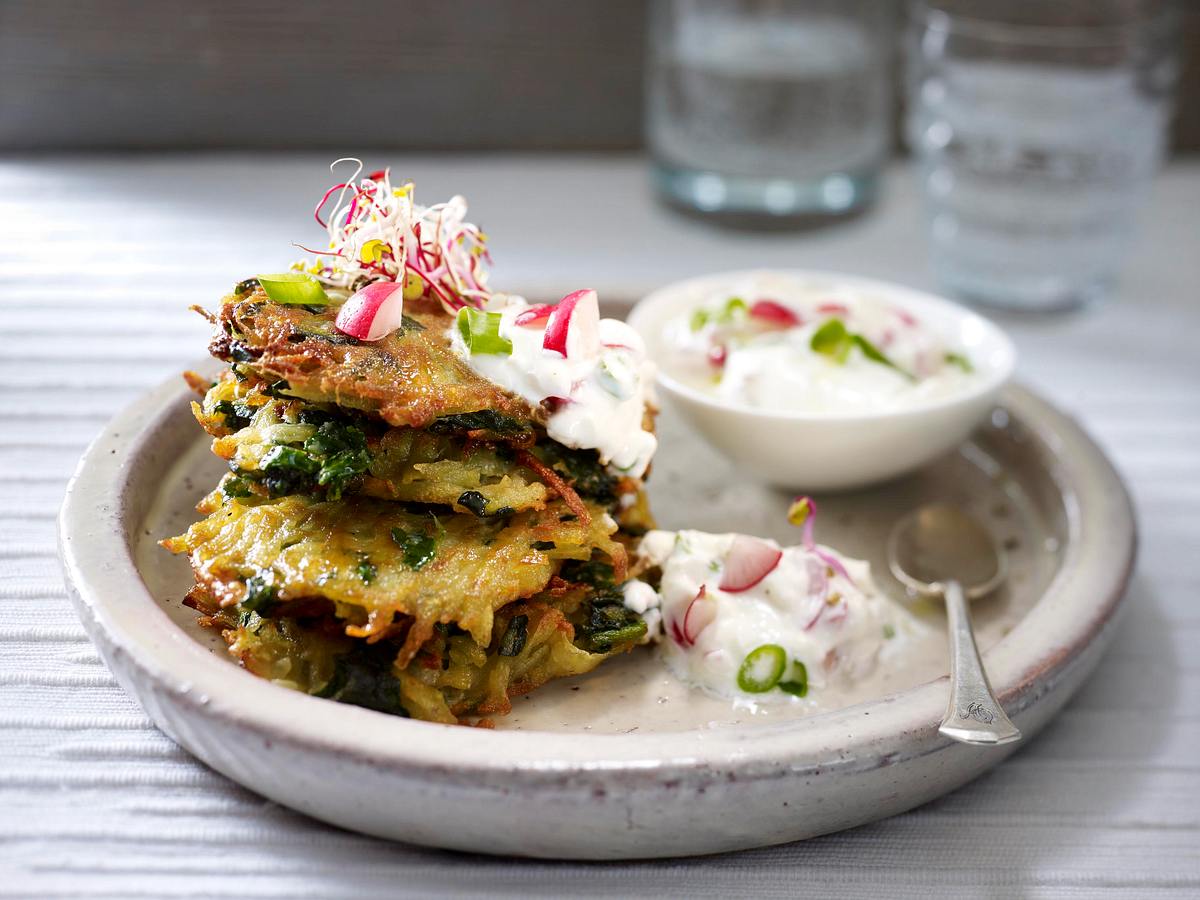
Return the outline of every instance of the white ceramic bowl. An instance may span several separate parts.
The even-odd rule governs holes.
[[[908,472],[955,448],[991,410],[1015,366],[1015,347],[995,324],[958,305],[926,293],[878,281],[827,272],[799,270],[762,270],[721,273],[674,283],[648,295],[635,306],[627,320],[645,338],[650,357],[661,360],[668,358],[661,340],[666,323],[727,291],[736,292],[749,278],[792,279],[811,285],[837,286],[876,295],[909,312],[950,345],[967,353],[981,377],[962,393],[895,410],[864,414],[814,413],[767,411],[709,395],[682,382],[660,366],[658,382],[663,393],[710,443],[742,466],[748,476],[787,488],[819,491],[846,489],[876,483]]]

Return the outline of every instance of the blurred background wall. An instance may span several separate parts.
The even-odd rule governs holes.
[[[645,4],[639,0],[343,0],[139,2],[132,0],[0,0],[0,150],[74,149],[317,148],[340,152],[379,148],[618,150],[640,147]],[[1181,4],[1184,60],[1174,141],[1178,150],[1200,150],[1200,2]]]

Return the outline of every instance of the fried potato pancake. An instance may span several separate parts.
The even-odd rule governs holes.
[[[454,320],[438,306],[425,300],[407,303],[403,327],[379,341],[367,343],[345,335],[333,326],[337,310],[286,305],[270,302],[260,288],[247,296],[230,295],[224,299],[217,322],[221,329],[209,349],[218,359],[245,364],[268,382],[286,381],[288,394],[319,402],[325,402],[374,414],[390,424],[423,428],[442,417],[488,411],[506,417],[517,430],[530,422],[545,424],[546,412],[473,372],[452,350],[447,332]]]
[[[204,595],[193,599],[206,624],[219,629],[230,650],[248,671],[288,688],[389,713],[449,724],[462,723],[464,718],[509,713],[512,699],[552,680],[589,672],[609,657],[633,648],[646,628],[630,627],[626,638],[597,650],[579,646],[570,616],[585,602],[581,588],[561,597],[519,601],[497,610],[495,635],[490,645],[482,648],[468,635],[446,629],[438,631],[405,666],[399,664],[394,642],[370,645],[345,637],[327,621],[264,617],[215,607]]]
[[[251,607],[321,599],[331,602],[352,636],[378,639],[406,627],[405,656],[411,657],[439,623],[457,625],[483,647],[491,643],[494,610],[543,590],[564,559],[588,560],[598,550],[624,571],[625,549],[611,537],[617,524],[599,507],[588,523],[575,518],[558,499],[544,509],[498,518],[483,518],[468,514],[441,517],[411,511],[401,504],[357,496],[326,503],[302,496],[289,496],[254,505],[230,499],[183,535],[163,542],[170,551],[189,554],[197,581],[218,605]]]

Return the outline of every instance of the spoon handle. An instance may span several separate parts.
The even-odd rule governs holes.
[[[950,647],[950,699],[946,714],[939,729],[941,734],[964,743],[982,745],[1002,744],[1018,740],[1021,734],[1004,712],[994,695],[982,666],[975,640],[963,590],[957,581],[945,583],[945,602],[948,616]]]

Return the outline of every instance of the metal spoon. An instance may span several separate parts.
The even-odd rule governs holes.
[[[888,546],[889,567],[898,580],[919,594],[943,597],[947,609],[950,641],[950,701],[939,730],[945,736],[971,745],[994,745],[1017,741],[1021,735],[996,700],[984,671],[975,641],[966,601],[986,595],[1001,584],[1007,573],[1007,560],[986,529],[959,509],[947,504],[931,504],[918,509],[901,520],[891,531]]]

